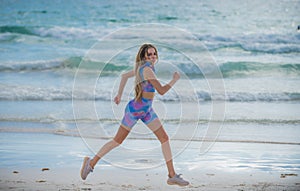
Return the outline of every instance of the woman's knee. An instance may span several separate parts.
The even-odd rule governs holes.
[[[125,139],[126,138],[118,137],[114,137],[113,140],[116,145],[117,146],[121,145]]]
[[[166,134],[165,132],[161,134],[158,138],[161,143],[162,144],[168,141],[169,141],[169,135],[168,137],[167,132]]]

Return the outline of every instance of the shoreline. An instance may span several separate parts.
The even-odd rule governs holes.
[[[207,153],[199,153],[200,143],[196,142],[191,143],[182,151],[180,150],[181,142],[175,141],[171,142],[174,158],[174,162],[177,173],[182,173],[184,178],[190,181],[190,185],[186,187],[171,186],[167,185],[167,171],[162,159],[160,147],[155,150],[141,150],[135,145],[140,145],[144,148],[151,146],[151,141],[131,140],[126,140],[123,147],[117,148],[101,161],[96,167],[93,173],[89,175],[86,181],[82,181],[79,174],[84,155],[91,156],[92,152],[84,143],[81,138],[47,134],[25,133],[1,133],[2,150],[0,168],[1,175],[0,182],[0,190],[106,190],[146,190],[150,191],[165,190],[203,191],[260,190],[282,190],[293,191],[300,190],[299,150],[297,145],[281,145],[257,143],[238,143],[216,142]],[[94,140],[90,142],[96,149],[107,140]],[[157,166],[158,162],[162,164]]]

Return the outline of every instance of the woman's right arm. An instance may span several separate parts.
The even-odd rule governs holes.
[[[118,94],[115,96],[114,101],[117,105],[118,104],[120,103],[124,88],[127,82],[128,78],[130,78],[134,76],[135,74],[133,70],[130,71],[125,73],[124,72],[121,76],[121,79],[119,87]]]

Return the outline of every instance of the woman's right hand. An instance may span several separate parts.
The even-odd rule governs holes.
[[[120,95],[116,95],[114,99],[114,102],[118,105],[119,104],[121,100],[121,96]]]

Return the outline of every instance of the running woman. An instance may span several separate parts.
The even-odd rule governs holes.
[[[167,85],[161,85],[155,74],[155,65],[158,59],[158,53],[156,47],[151,44],[143,44],[140,48],[137,55],[134,70],[127,72],[123,74],[120,83],[118,93],[114,99],[115,104],[120,104],[123,91],[128,79],[135,76],[135,98],[130,101],[126,106],[124,116],[121,122],[121,124],[114,138],[101,147],[98,152],[93,158],[85,157],[83,163],[81,170],[81,177],[84,181],[90,172],[93,172],[94,167],[101,158],[113,149],[120,145],[125,139],[138,120],[142,120],[145,125],[150,129],[151,129],[161,143],[161,147],[168,171],[168,175],[167,184],[172,185],[186,186],[190,184],[179,175],[181,174],[176,174],[173,164],[172,155],[168,136],[162,125],[160,120],[152,107],[153,99],[155,95],[155,91],[162,95],[169,91],[175,83],[179,80],[180,76],[178,72],[174,72],[172,80]]]

